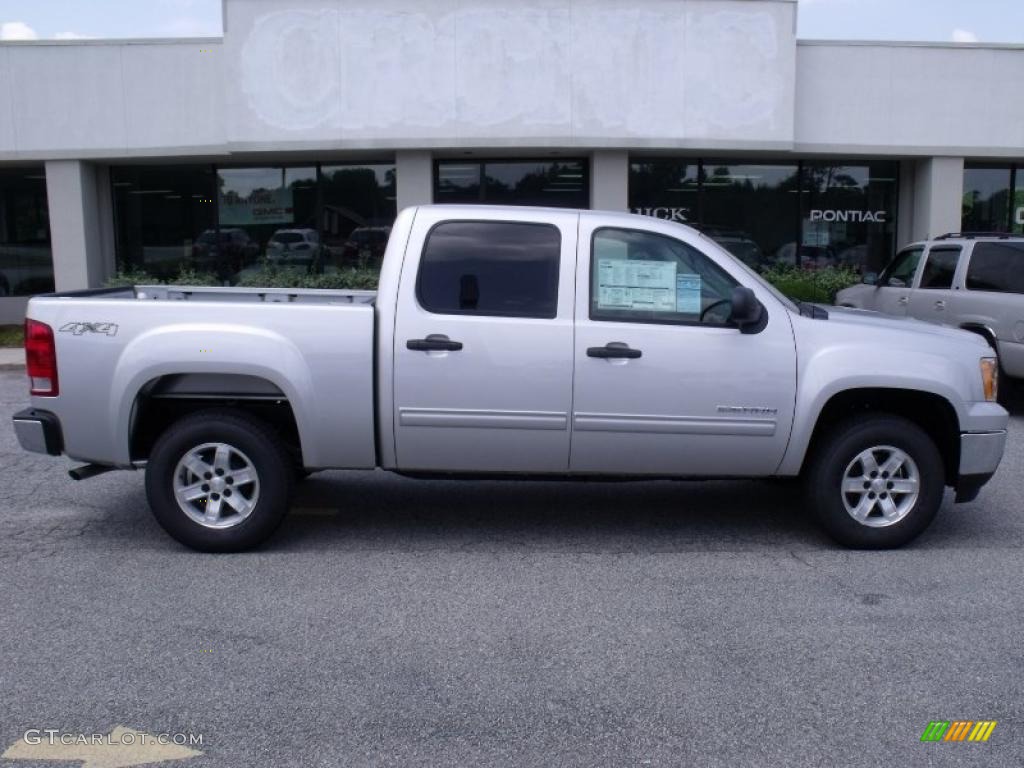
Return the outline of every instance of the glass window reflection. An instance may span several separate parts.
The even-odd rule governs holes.
[[[1014,199],[1012,207],[1012,231],[1017,234],[1024,234],[1024,168],[1017,166],[1015,173],[1015,186]]]
[[[967,166],[964,173],[961,231],[988,232],[1004,232],[1008,230],[1011,199],[1010,193],[1012,170],[1009,166],[998,167],[986,166]]]
[[[273,167],[269,168],[223,168],[218,171],[219,202],[218,206],[219,230],[206,232],[200,239],[196,260],[202,268],[214,271],[218,278],[233,282],[260,268],[262,262],[277,267],[309,272],[319,258],[321,249],[317,227],[317,176],[315,167]]]
[[[688,223],[700,229],[748,265],[760,269],[776,266],[797,266],[810,269],[828,266],[845,266],[860,270],[880,268],[894,251],[897,184],[897,164],[888,160],[858,165],[833,161],[795,162],[735,162],[714,159],[634,158],[630,166],[629,205],[633,212]]]
[[[119,269],[141,271],[160,280],[173,279],[183,269],[197,269],[204,238],[211,239],[215,226],[214,174],[211,166],[178,165],[174,166],[128,166],[111,168],[111,175],[117,236],[117,257]]]
[[[372,267],[379,268],[396,214],[396,177],[394,165],[345,165],[323,166],[321,170],[322,198],[321,230],[323,241],[323,259],[322,272],[331,273],[347,266]]]
[[[703,193],[701,230],[751,267],[759,268],[769,263],[792,263],[794,255],[794,234],[799,215],[799,167],[795,164],[729,164],[710,160],[703,163],[702,185]]]
[[[215,168],[210,165],[127,166],[111,168],[118,268],[145,272],[159,280],[174,280],[187,271],[198,273],[192,277],[218,284],[232,284],[252,276],[260,280],[264,267],[304,275],[336,272],[350,266],[378,267],[396,214],[396,181],[394,164],[336,164],[326,165]]]
[[[799,260],[804,267],[844,266],[859,272],[878,271],[887,263],[895,249],[897,182],[897,166],[894,162],[882,161],[861,165],[825,161],[804,164],[801,201],[802,221]]]
[[[589,182],[587,161],[580,159],[559,159],[555,160],[518,160],[475,162],[453,161],[438,161],[435,178],[435,201],[439,203],[481,203],[503,205],[528,205],[550,207],[589,208]]]
[[[646,162],[632,162],[630,166],[629,185],[630,209],[634,213],[681,222],[699,222],[699,163],[682,160],[658,160]]]
[[[53,264],[50,237],[46,181],[43,166],[9,168],[0,172],[0,297],[28,295],[54,291]]]

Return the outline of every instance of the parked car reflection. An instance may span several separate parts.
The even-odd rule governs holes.
[[[763,268],[765,260],[764,254],[759,245],[755,242],[750,234],[741,230],[702,226],[700,230],[705,234],[753,269]]]
[[[355,264],[362,266],[379,262],[383,257],[391,230],[391,226],[365,226],[359,227],[352,231],[343,247],[343,258],[349,264]]]
[[[252,241],[246,231],[240,228],[229,228],[219,230],[207,229],[197,238],[192,248],[192,254],[195,270],[203,272],[212,272],[222,279],[226,279],[257,260],[260,250],[258,244]]]
[[[308,228],[280,229],[271,236],[267,246],[266,257],[271,264],[278,265],[295,265],[311,268],[321,250],[319,235],[316,230]]]

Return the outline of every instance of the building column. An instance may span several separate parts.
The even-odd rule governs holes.
[[[912,240],[924,240],[950,232],[957,232],[961,229],[964,158],[946,157],[934,157],[919,159],[915,169]]]
[[[396,151],[396,188],[397,208],[399,212],[408,207],[433,203],[433,160],[431,151]]]
[[[620,150],[599,150],[592,153],[591,162],[591,208],[597,210],[619,211],[623,212],[629,210],[628,196],[629,166],[628,152]]]
[[[47,161],[45,165],[50,226],[56,290],[63,291],[99,287],[110,274],[111,260],[103,249],[103,227],[100,220],[101,205],[99,191],[99,180],[96,167],[88,163],[71,160]]]
[[[899,181],[896,237],[895,248],[899,250],[914,240],[914,233],[913,224],[915,179],[916,173],[916,162],[910,158],[899,162]]]

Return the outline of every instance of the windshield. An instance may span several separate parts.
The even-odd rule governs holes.
[[[297,233],[275,233],[271,239],[274,242],[276,242],[288,244],[302,242],[304,237]]]
[[[701,232],[701,237],[707,241],[715,245],[719,252],[730,259],[731,262],[739,267],[747,274],[768,291],[788,309],[792,312],[800,313],[799,307],[789,298],[785,295],[753,269],[716,242],[710,237]]]

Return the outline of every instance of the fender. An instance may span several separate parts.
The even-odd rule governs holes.
[[[319,433],[313,426],[315,417],[310,408],[317,400],[312,374],[302,354],[290,340],[275,332],[249,326],[214,323],[182,323],[161,326],[151,331],[143,332],[126,345],[118,359],[112,378],[109,402],[110,423],[114,424],[120,463],[128,463],[131,412],[140,391],[150,381],[169,374],[196,373],[239,374],[262,378],[277,387],[289,401],[297,424],[303,455],[310,466],[315,466],[322,460],[321,447],[313,436]],[[216,347],[210,350],[210,339],[216,339]]]
[[[845,391],[861,389],[886,389],[915,391],[937,396],[948,402],[956,415],[959,426],[968,418],[964,404],[975,399],[971,395],[974,382],[967,381],[966,373],[962,365],[935,352],[915,352],[903,347],[888,349],[866,344],[852,344],[829,347],[814,354],[799,366],[795,417],[790,442],[777,471],[780,476],[795,476],[800,472],[818,420],[826,404],[836,395]],[[871,371],[888,370],[890,374],[864,373],[858,362],[864,359],[872,359]]]

